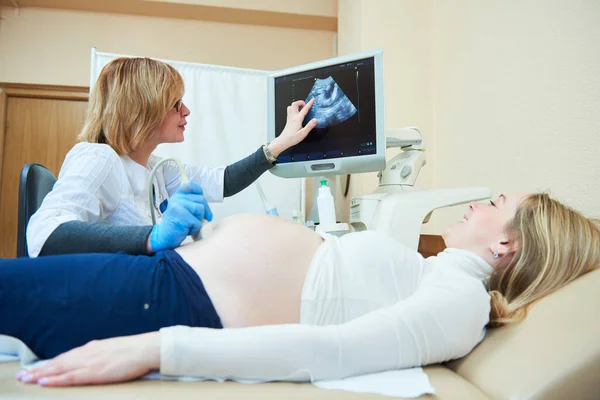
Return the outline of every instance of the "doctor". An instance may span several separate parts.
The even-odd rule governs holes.
[[[151,171],[161,158],[151,154],[159,144],[182,142],[189,110],[183,102],[184,84],[182,77],[172,66],[149,58],[117,58],[103,68],[90,96],[88,114],[79,138],[81,142],[75,145],[66,156],[53,190],[47,195],[38,211],[32,216],[27,228],[27,243],[30,256],[70,253],[123,251],[132,254],[149,254],[162,250],[175,248],[189,235],[200,230],[204,218],[210,221],[213,217],[207,202],[218,202],[243,190],[270,168],[280,153],[303,140],[318,122],[314,118],[303,128],[301,123],[314,102],[296,101],[289,106],[286,127],[276,139],[262,146],[249,156],[229,166],[217,168],[186,166],[185,171],[191,181],[181,186],[177,167],[166,162],[157,172],[153,188],[154,204],[149,204],[147,188]],[[156,208],[160,223],[152,226],[150,207]]]

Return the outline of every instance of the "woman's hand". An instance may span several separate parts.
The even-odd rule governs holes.
[[[27,371],[20,371],[16,377],[23,382],[30,383],[37,383],[43,386],[71,386],[122,382],[132,380],[142,376],[160,367],[160,336],[159,331],[145,334],[96,341],[92,341],[85,345],[62,354],[45,364]]]
[[[307,103],[301,100],[292,103],[287,109],[287,121],[282,133],[269,144],[269,150],[274,157],[278,157],[280,153],[284,151],[290,147],[300,143],[317,124],[317,120],[313,118],[303,128],[302,125],[303,121],[315,101],[314,98]]]

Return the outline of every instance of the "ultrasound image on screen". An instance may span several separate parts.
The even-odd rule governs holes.
[[[318,120],[316,127],[310,132],[305,140],[282,153],[278,158],[278,163],[284,163],[374,154],[376,149],[375,92],[374,57],[364,59],[275,78],[275,119],[276,135],[280,134],[285,125],[287,117],[287,107],[293,102],[299,100],[310,101],[313,97],[315,101],[303,122],[304,127],[313,117]]]
[[[356,108],[344,93],[340,87],[331,76],[325,79],[316,79],[314,85],[305,100],[307,104],[313,97],[315,101],[308,113],[303,123],[304,126],[313,118],[317,119],[317,123],[316,128],[328,128],[343,122],[350,118],[357,112]]]

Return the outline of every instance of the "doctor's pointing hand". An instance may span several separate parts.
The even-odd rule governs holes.
[[[285,150],[301,142],[316,125],[317,123],[317,119],[313,118],[303,128],[302,125],[303,121],[316,100],[313,98],[307,104],[302,100],[296,101],[287,107],[287,119],[286,124],[280,136],[273,140],[270,144],[273,145],[272,154],[276,157]]]

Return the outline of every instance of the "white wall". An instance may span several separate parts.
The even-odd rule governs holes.
[[[462,0],[434,2],[434,115],[435,145],[434,186],[489,185],[496,192],[549,190],[560,199],[589,215],[600,215],[600,2],[593,0],[531,0],[523,1]],[[438,227],[451,223],[463,214],[462,210],[450,210],[438,214]]]
[[[419,185],[423,188],[490,186],[497,195],[503,192],[548,190],[560,199],[591,216],[600,216],[600,38],[600,1],[566,0],[454,0],[435,1],[421,0],[379,0],[377,9],[368,0],[339,0],[339,43],[344,52],[384,47],[386,126],[420,125],[426,136],[428,163],[422,171]],[[440,233],[445,226],[463,217],[465,206],[436,211],[423,231],[427,233]],[[353,175],[354,193],[370,192],[378,183],[374,175]]]
[[[378,48],[383,48],[384,69],[385,127],[398,128],[415,125],[423,132],[429,154],[435,146],[433,135],[433,109],[431,76],[432,60],[432,39],[431,12],[432,2],[428,0],[402,1],[392,0],[377,0],[377,8],[373,1],[359,0],[339,0],[338,5],[338,51],[340,55]],[[349,196],[372,192],[378,187],[376,173],[352,175]],[[417,185],[420,189],[431,187],[433,180],[433,168],[429,167],[422,169]],[[390,158],[398,153],[394,149],[387,152]],[[348,210],[346,204],[345,214],[347,218]]]

